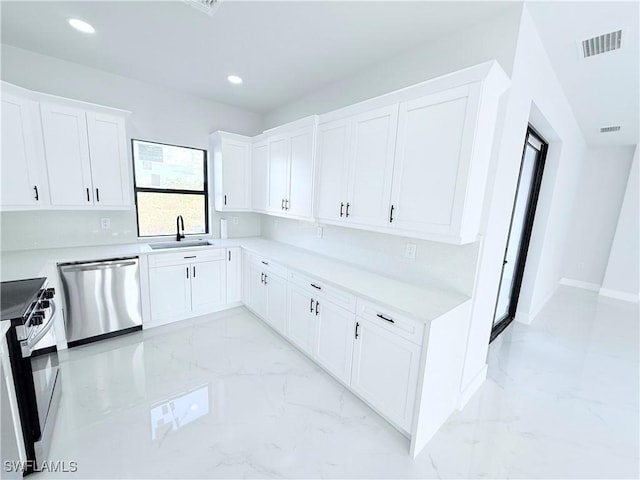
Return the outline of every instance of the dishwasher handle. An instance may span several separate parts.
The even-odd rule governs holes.
[[[66,272],[84,271],[105,270],[124,267],[137,265],[138,261],[137,259],[132,259],[130,260],[120,260],[114,261],[96,262],[80,264],[66,265],[61,265],[61,269]]]

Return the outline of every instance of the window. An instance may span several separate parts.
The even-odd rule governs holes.
[[[172,235],[176,234],[176,217],[181,214],[184,219],[185,234],[205,234],[209,232],[208,223],[207,158],[205,150],[150,142],[132,139],[134,171],[134,186],[137,214],[138,237],[142,237]]]

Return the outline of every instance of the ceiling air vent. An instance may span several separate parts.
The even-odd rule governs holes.
[[[591,38],[582,41],[582,51],[584,58],[586,58],[605,53],[613,50],[620,49],[621,47],[622,30],[618,30],[613,32],[608,33]]]
[[[219,4],[222,0],[182,0],[187,4],[209,15],[213,15],[218,8]]]
[[[606,133],[617,132],[621,130],[621,126],[610,126],[606,127],[601,127],[600,129],[600,133]]]

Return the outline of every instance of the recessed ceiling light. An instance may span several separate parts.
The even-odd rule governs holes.
[[[68,20],[68,23],[75,29],[84,33],[95,33],[95,29],[93,26],[86,22],[79,19],[78,19],[73,18]]]
[[[230,83],[235,84],[239,84],[243,83],[243,82],[242,78],[236,75],[229,75],[227,78]]]

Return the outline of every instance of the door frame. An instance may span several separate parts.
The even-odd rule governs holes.
[[[549,144],[544,138],[530,123],[528,125],[523,146],[516,193],[514,197],[509,228],[503,261],[506,257],[512,231],[516,201],[521,186],[520,182],[526,149],[530,136],[541,143],[539,158],[535,164],[531,190],[528,195],[524,226],[516,263],[507,314],[497,323],[493,324],[489,343],[493,342],[507,327],[514,320],[526,264],[527,256],[531,238],[537,205],[541,188],[545,162]],[[497,309],[500,290],[498,290],[493,319],[494,323]],[[498,281],[501,286],[504,272],[504,264]]]

